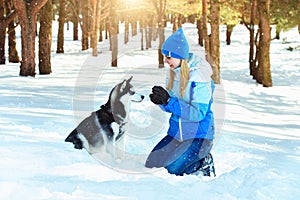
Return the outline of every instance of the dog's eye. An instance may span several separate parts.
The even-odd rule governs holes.
[[[130,95],[134,95],[135,93],[135,92],[130,90],[129,93]]]

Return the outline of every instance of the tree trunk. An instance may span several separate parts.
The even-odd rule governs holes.
[[[124,44],[127,44],[129,40],[129,21],[127,15],[125,18],[125,22],[123,23],[125,23],[124,38]]]
[[[231,44],[231,36],[233,29],[235,25],[226,25],[226,44],[229,45]]]
[[[162,24],[163,23],[159,23],[158,29],[159,41],[158,55],[159,67],[159,68],[163,68],[164,66],[164,61],[163,56],[161,52],[162,45],[165,39],[164,32],[164,28]]]
[[[105,39],[108,39],[109,31],[109,19],[106,18],[105,21]]]
[[[96,18],[95,35],[95,45],[93,49],[93,56],[98,56],[98,42],[97,42],[99,37],[100,31],[101,14],[101,11],[102,7],[101,9],[102,0],[97,0],[96,13]]]
[[[83,3],[83,8],[81,9],[82,15],[82,50],[87,50],[89,47],[89,16],[89,1],[85,1],[87,2]]]
[[[21,26],[21,31],[22,39],[21,37],[22,45],[22,57],[20,73],[21,76],[35,76],[35,48],[36,28],[36,17],[33,17],[31,13],[32,13],[31,8],[27,7],[25,11],[28,10],[28,15],[19,18]]]
[[[210,40],[208,35],[207,28],[207,5],[206,0],[202,0],[202,23],[203,27],[202,25],[203,30],[202,31],[204,39],[204,43],[205,51],[207,54],[210,54],[210,44],[209,40]]]
[[[22,58],[20,70],[20,76],[35,76],[35,47],[36,27],[36,17],[39,10],[44,6],[47,1],[48,0],[34,0],[29,4],[22,0],[13,0],[13,3],[16,10],[21,28],[22,53]]]
[[[252,75],[254,79],[255,77],[256,60],[255,55],[255,35],[254,31],[255,20],[256,4],[256,0],[251,0],[251,10],[250,23],[249,27],[250,35],[250,39],[249,43],[250,47],[249,54],[249,67],[250,75]]]
[[[204,40],[203,35],[203,27],[202,29],[203,23],[202,25],[203,20],[201,19],[197,19],[197,23],[198,37],[198,44],[203,47],[204,46],[203,41]]]
[[[99,30],[99,40],[97,41],[102,42],[103,40],[103,32],[105,25],[105,19],[104,21],[100,23]]]
[[[8,36],[9,54],[9,62],[14,63],[19,63],[20,61],[16,47],[16,38],[15,29],[14,16],[13,19],[8,22]],[[6,1],[5,5],[6,13],[11,13],[13,10],[13,6],[11,1]]]
[[[219,2],[218,0],[212,0],[210,1],[211,5],[210,10],[211,20],[210,25],[211,23],[211,35],[210,54],[213,62],[212,66],[213,72],[212,78],[216,84],[220,84],[220,48],[219,29],[220,7]]]
[[[132,36],[136,36],[137,34],[137,21],[136,17],[131,17],[131,22],[132,32]]]
[[[281,30],[277,25],[276,27],[276,34],[275,39],[279,40],[280,38],[280,34]]]
[[[65,0],[60,0],[60,2],[59,7],[60,5],[59,14],[59,20],[58,18],[59,24],[57,40],[57,48],[56,53],[64,53],[64,26],[66,14],[65,7],[66,9],[66,4]]]
[[[110,8],[110,29],[109,33],[111,44],[112,57],[111,64],[112,67],[117,67],[118,59],[117,61],[118,51],[118,21],[117,17],[116,12],[117,1],[115,0],[111,0],[110,3],[111,3]]]
[[[152,15],[150,16],[149,17],[147,21],[147,24],[145,29],[146,31],[145,35],[146,37],[146,49],[148,49],[152,47],[152,43],[151,45],[152,39],[152,35],[154,28],[153,22],[154,22],[153,16]]]
[[[174,14],[172,21],[173,25],[172,29],[174,34],[174,32],[177,32],[175,31],[179,28],[178,24],[179,25],[178,21],[179,21],[178,17],[179,19],[178,14]]]
[[[6,25],[4,13],[5,13],[4,8],[4,4],[3,0],[0,0],[0,64],[5,64],[5,47],[6,31]]]
[[[144,35],[145,30],[144,32],[145,28],[146,30],[145,26],[146,28],[146,24],[145,20],[142,19],[138,22],[140,22],[140,27],[141,41],[140,39],[141,43],[141,50],[144,50],[144,41],[145,35],[144,37],[145,33]]]
[[[257,77],[257,71],[258,67],[257,66],[257,62],[259,54],[259,43],[258,45],[259,41],[258,43],[259,37],[259,30],[260,32],[259,28],[255,34],[254,41],[255,49],[256,51],[254,52],[255,54],[252,62],[253,66],[252,72],[253,74],[253,79],[255,79],[256,81]]]
[[[40,16],[40,21],[39,42],[39,73],[42,74],[49,74],[52,72],[51,67],[51,54],[52,34],[52,20],[53,10],[52,1],[48,0],[44,7],[41,9]]]
[[[76,14],[72,14],[75,16],[72,17],[73,27],[73,40],[76,41],[78,40],[78,22],[79,24],[78,19],[75,15]]]
[[[91,25],[90,42],[90,46],[93,50],[92,49],[92,54],[94,57],[94,49],[96,45],[97,47],[97,40],[98,42],[97,34],[98,30],[96,30],[97,10],[97,0],[93,0],[89,1],[91,2],[91,8],[92,12],[90,17],[91,23],[92,27]]]
[[[9,55],[9,62],[12,63],[19,63],[20,61],[20,60],[16,46],[16,39],[15,28],[15,24],[13,21],[8,24],[8,35]]]
[[[98,38],[97,36],[98,30],[96,30],[97,16],[97,0],[91,0],[91,6],[92,10],[91,21],[92,24],[90,36],[90,46],[92,49],[92,56],[98,56],[97,48]]]
[[[178,28],[181,28],[182,27],[182,23],[186,22],[185,21],[185,20],[183,16],[183,15],[180,14],[178,18],[177,24],[178,22]],[[166,27],[166,24],[165,25]]]
[[[97,42],[101,31],[100,25],[101,26],[102,9],[102,2],[103,4],[102,0],[97,0],[97,11],[96,15],[97,13],[96,28],[96,32],[97,32],[96,36],[96,40]],[[97,53],[98,56],[98,49],[96,46],[96,49],[95,49]],[[98,42],[97,43],[98,45]]]
[[[164,19],[166,4],[166,0],[157,0],[159,1],[158,4],[156,4],[154,5],[156,9],[157,18],[158,30],[159,43],[158,52],[158,56],[159,68],[163,68],[164,67],[164,63],[163,56],[161,52],[162,45],[165,39],[164,32]]]
[[[271,40],[270,27],[270,0],[258,0],[258,9],[260,21],[259,26],[260,30],[259,45],[259,51],[257,77],[257,82],[262,83],[264,87],[270,87],[272,86],[272,82],[270,66],[270,44]]]

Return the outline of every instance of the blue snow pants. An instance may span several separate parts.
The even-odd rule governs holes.
[[[151,152],[146,161],[145,165],[147,168],[160,167],[165,167],[170,174],[180,175],[181,177],[184,173],[186,174],[190,174],[198,170],[201,166],[201,161],[210,151],[212,147],[213,141],[205,139],[199,138],[192,139],[181,142],[168,135],[167,135],[157,144]]]

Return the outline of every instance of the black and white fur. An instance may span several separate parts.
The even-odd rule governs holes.
[[[125,126],[128,121],[128,114],[129,109],[130,101],[140,102],[144,99],[144,95],[137,95],[133,89],[133,87],[130,82],[132,80],[132,76],[127,80],[125,80],[115,86],[111,91],[107,103],[101,106],[99,110],[92,112],[90,116],[86,118],[71,132],[65,140],[65,142],[70,142],[74,144],[74,148],[79,149],[85,148],[90,154],[98,153],[103,151],[103,148],[105,148],[106,152],[116,157],[116,143],[124,137],[125,130]]]

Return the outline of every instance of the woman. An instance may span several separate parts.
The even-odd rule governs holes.
[[[215,172],[212,155],[209,153],[212,147],[214,136],[214,118],[212,110],[213,95],[214,85],[211,79],[212,72],[211,67],[205,58],[199,57],[192,53],[189,53],[189,46],[182,29],[180,28],[170,36],[169,36],[162,46],[162,53],[165,57],[165,61],[170,67],[166,81],[167,83],[166,90],[160,86],[153,86],[150,98],[153,103],[159,105],[162,110],[171,113],[169,121],[169,128],[167,134],[154,148],[148,157],[145,166],[149,168],[158,167],[165,167],[169,173],[179,175],[190,174],[198,171],[202,172],[204,176],[215,176]]]

